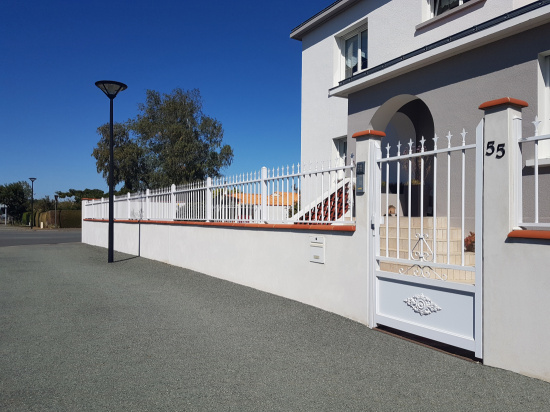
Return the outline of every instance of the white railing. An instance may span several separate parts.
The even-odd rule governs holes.
[[[303,169],[300,164],[270,169],[264,168],[255,172],[228,177],[216,178],[184,185],[124,195],[114,197],[114,218],[120,220],[198,221],[246,223],[313,223],[334,224],[354,221],[354,199],[355,167],[352,160],[348,166],[342,165],[343,161],[325,162],[311,163]],[[103,198],[84,201],[84,218],[93,219],[108,219],[108,199]]]
[[[534,136],[522,138],[522,119],[515,120],[515,130],[518,143],[518,149],[517,164],[518,170],[516,183],[517,187],[517,201],[516,205],[518,226],[528,229],[550,229],[550,203],[548,198],[550,191],[550,134],[539,135],[539,128],[542,122],[536,118],[534,122],[535,130]]]

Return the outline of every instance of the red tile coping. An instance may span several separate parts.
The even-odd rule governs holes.
[[[550,240],[550,231],[542,230],[514,230],[509,233],[507,237],[510,238],[533,239],[539,239]]]
[[[137,224],[135,223],[148,224],[177,225],[198,226],[245,228],[248,229],[279,229],[302,230],[323,231],[356,232],[356,225],[340,225],[318,224],[268,224],[246,223],[211,222],[170,221],[138,220],[120,220],[116,219],[114,223],[120,223]],[[84,221],[95,222],[102,222],[107,223],[108,219],[83,219]]]
[[[501,105],[507,104],[514,105],[522,107],[528,107],[528,103],[522,100],[517,99],[509,97],[504,98],[488,101],[484,103],[479,106],[479,109],[483,110]]]
[[[385,133],[380,131],[368,129],[364,131],[358,132],[352,135],[352,138],[357,138],[361,137],[370,136],[385,137],[386,135]]]

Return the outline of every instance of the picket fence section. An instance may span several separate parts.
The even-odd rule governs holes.
[[[118,220],[193,221],[225,222],[236,223],[313,223],[334,224],[346,222],[351,223],[355,220],[354,207],[355,167],[352,157],[347,166],[345,160],[311,163],[307,166],[295,165],[270,169],[264,167],[257,171],[228,177],[208,178],[204,181],[156,189],[114,197],[114,218]],[[108,219],[108,198],[84,200],[84,219]]]
[[[539,135],[539,128],[542,122],[536,117],[533,123],[535,127],[535,132],[534,136],[522,138],[522,119],[518,118],[514,120],[515,123],[514,128],[518,144],[518,152],[517,163],[518,171],[516,184],[518,188],[516,208],[518,212],[517,216],[518,225],[527,229],[550,229],[550,207],[548,187],[550,182],[548,178],[548,168],[550,165],[550,159],[541,156],[541,146],[545,145],[546,149],[550,144],[550,134]],[[524,206],[524,199],[533,199]]]

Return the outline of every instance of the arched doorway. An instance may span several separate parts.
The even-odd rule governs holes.
[[[389,100],[377,110],[371,121],[371,129],[383,131],[387,134],[382,147],[383,156],[388,156],[388,145],[390,157],[399,154],[420,152],[423,144],[425,150],[433,149],[434,124],[432,115],[427,105],[420,99],[412,95],[400,95]],[[433,176],[432,166],[429,158],[422,161],[419,157],[402,162],[399,177],[396,169],[382,170],[382,192],[389,191],[388,204],[382,206],[382,214],[399,213],[403,216],[433,216],[432,190]],[[423,211],[421,211],[420,187],[420,183],[424,184],[424,194]],[[410,211],[408,197],[410,192],[411,196]],[[407,190],[410,182],[412,190]],[[424,173],[422,180],[421,178],[422,168]]]

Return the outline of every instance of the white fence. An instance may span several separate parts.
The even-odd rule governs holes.
[[[314,223],[333,224],[354,221],[354,201],[355,167],[352,161],[348,166],[335,166],[329,162],[317,162],[302,168],[300,164],[270,170],[264,167],[260,171],[228,177],[217,178],[195,183],[128,194],[114,197],[114,218],[120,220],[192,221],[228,222],[239,223]],[[84,200],[83,217],[86,219],[108,219],[108,198]]]
[[[534,122],[535,130],[535,136],[522,138],[522,119],[515,120],[515,131],[518,144],[518,151],[517,162],[518,166],[517,183],[518,191],[516,208],[518,212],[517,222],[519,226],[529,229],[550,229],[550,194],[548,190],[550,186],[550,134],[540,135],[538,131],[541,122],[536,118]]]

